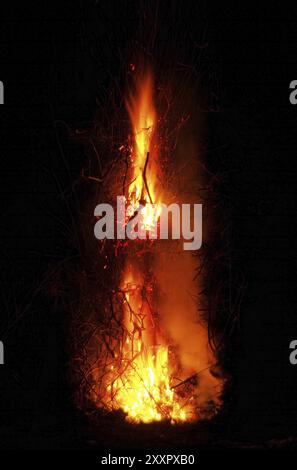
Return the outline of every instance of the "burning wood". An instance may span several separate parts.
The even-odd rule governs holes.
[[[122,267],[118,282],[118,286],[109,297],[110,311],[109,341],[104,341],[101,356],[105,357],[104,372],[98,385],[99,391],[93,390],[98,404],[108,410],[122,409],[126,414],[128,422],[148,422],[168,420],[172,423],[190,421],[199,417],[197,412],[201,399],[197,398],[197,375],[194,370],[200,365],[206,366],[198,385],[202,387],[199,395],[207,403],[213,400],[211,389],[220,382],[208,373],[212,358],[207,345],[207,332],[201,324],[191,325],[194,318],[195,306],[189,306],[189,296],[183,280],[192,282],[194,275],[193,262],[187,253],[179,254],[180,258],[176,261],[165,259],[163,251],[158,243],[144,239],[138,241],[136,248],[123,239],[126,237],[119,237],[115,252],[117,259],[121,259]],[[127,204],[132,207],[131,217],[143,205],[141,223],[144,231],[148,231],[154,226],[161,213],[161,205],[168,202],[168,190],[166,196],[160,181],[161,170],[157,129],[158,120],[153,101],[153,80],[151,72],[147,72],[136,81],[136,93],[127,99],[126,104],[132,125],[133,137],[129,145],[120,147],[125,154],[125,168],[122,186],[125,192],[121,202],[125,209]],[[189,322],[186,318],[190,311],[192,318],[188,324],[190,333],[196,335],[195,341],[200,345],[191,352],[187,342],[192,344],[192,338],[185,338],[185,347],[178,346],[177,338],[182,324]],[[117,221],[117,227],[124,232],[128,219]],[[174,383],[174,377],[180,377],[178,384]],[[167,266],[168,273],[164,274],[164,266]],[[197,360],[195,368],[191,365]],[[193,359],[186,354],[193,354]],[[211,386],[206,385],[209,381]]]
[[[122,339],[119,347],[117,341],[111,340],[105,349],[109,358],[104,367],[103,389],[100,393],[100,402],[108,410],[122,409],[130,422],[146,422],[168,420],[173,423],[194,420],[197,416],[196,389],[198,376],[192,370],[192,376],[180,380],[175,386],[173,377],[180,374],[184,376],[190,370],[188,364],[185,368],[186,360],[180,357],[177,349],[171,346],[172,341],[162,321],[160,310],[164,309],[160,296],[163,285],[159,281],[158,258],[163,257],[163,264],[172,263],[162,256],[157,244],[145,250],[141,249],[148,241],[139,241],[138,249],[134,250],[122,240],[117,248],[117,257],[121,251],[121,246],[125,247],[123,258],[123,269],[119,281],[119,286],[111,298],[112,317],[121,322]],[[130,204],[135,213],[142,204],[142,222],[144,230],[149,231],[160,215],[158,208],[163,202],[163,192],[158,175],[160,171],[157,132],[157,114],[153,102],[153,75],[149,72],[136,83],[136,94],[129,97],[126,103],[132,126],[134,139],[130,148],[130,154],[126,152],[126,166],[123,187],[126,193],[121,204]],[[177,270],[174,285],[167,285],[169,298],[170,288],[174,289],[179,276],[185,276],[188,263],[181,271]],[[122,220],[121,225],[122,230],[128,221]],[[157,211],[150,210],[154,201]],[[182,389],[181,385],[187,385],[187,393]],[[196,337],[197,343],[205,338],[206,334],[202,338]],[[181,311],[179,315],[183,316],[186,312]]]

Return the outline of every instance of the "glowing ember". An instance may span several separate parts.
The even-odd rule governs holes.
[[[157,152],[156,133],[157,115],[153,103],[153,80],[151,74],[147,73],[143,80],[137,84],[137,94],[136,98],[132,97],[126,102],[132,126],[134,138],[133,142],[131,162],[132,166],[132,180],[128,190],[128,199],[129,203],[137,208],[139,204],[145,206],[142,212],[143,227],[147,230],[153,227],[161,212],[160,204],[156,203],[156,183],[157,161]]]
[[[119,378],[114,381],[113,388],[116,393],[116,399],[117,405],[123,409],[128,415],[128,420],[136,422],[146,422],[159,421],[163,419],[169,419],[173,422],[186,421],[188,417],[186,409],[183,409],[176,399],[174,392],[171,388],[169,382],[168,357],[168,348],[165,346],[158,346],[154,352],[147,350],[140,339],[136,342],[135,355],[134,359],[130,357],[132,347],[128,339],[126,353],[128,357],[124,354],[123,362],[127,361],[130,365],[125,373]]]
[[[127,414],[127,420],[134,422],[145,422],[160,421],[166,419],[175,422],[190,420],[193,415],[193,411],[188,401],[181,400],[171,387],[170,378],[168,348],[167,344],[156,344],[159,339],[148,301],[142,300],[150,295],[147,288],[144,297],[144,287],[133,282],[135,278],[142,280],[142,276],[130,267],[124,277],[128,281],[122,290],[125,306],[124,321],[127,332],[127,336],[121,351],[119,366],[111,365],[111,372],[115,372],[117,376],[107,388],[112,398],[112,409],[122,408]]]

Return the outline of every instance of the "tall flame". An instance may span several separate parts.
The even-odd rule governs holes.
[[[169,356],[168,345],[161,343],[161,339],[156,330],[151,314],[148,302],[143,300],[143,285],[138,283],[143,281],[141,273],[129,265],[123,277],[123,290],[125,297],[124,322],[128,333],[122,351],[121,370],[118,376],[110,388],[115,399],[114,404],[116,408],[122,408],[127,415],[128,420],[134,422],[147,422],[160,421],[166,419],[172,422],[185,421],[190,418],[191,409],[188,403],[181,404],[173,390],[170,383]],[[149,295],[148,288],[145,295]]]
[[[157,113],[154,106],[153,97],[153,76],[149,70],[146,75],[136,83],[136,96],[132,95],[126,100],[126,104],[130,119],[134,138],[133,141],[131,162],[132,164],[132,180],[128,192],[128,200],[135,210],[140,204],[144,206],[141,213],[142,219],[142,228],[149,230],[153,228],[161,212],[161,206],[157,202],[157,190],[156,186],[157,160],[158,156],[157,151],[156,131],[157,123]]]
[[[127,415],[128,420],[134,422],[149,422],[167,419],[173,422],[190,420],[193,411],[188,402],[181,401],[171,386],[169,356],[169,349],[155,321],[153,284],[148,266],[141,260],[136,260],[134,255],[130,257],[127,254],[126,267],[122,276],[120,290],[123,296],[123,323],[126,333],[126,337],[120,353],[120,361],[111,366],[111,373],[112,379],[106,389],[110,395],[112,409],[122,409]],[[132,128],[133,140],[131,147],[131,180],[126,197],[128,203],[136,209],[140,204],[144,206],[142,210],[142,224],[146,231],[153,227],[161,212],[160,199],[157,186],[158,150],[156,134],[157,120],[157,114],[153,101],[153,75],[149,72],[136,82],[136,95],[130,95],[126,102]]]
[[[214,357],[208,353],[207,333],[202,323],[195,318],[196,307],[189,297],[189,291],[194,290],[195,262],[188,252],[179,254],[179,258],[168,258],[166,253],[157,248],[155,244],[146,256],[126,246],[125,263],[117,292],[117,303],[120,307],[122,316],[123,338],[120,349],[115,355],[112,361],[104,371],[106,390],[103,399],[105,407],[112,410],[121,409],[125,412],[128,420],[132,422],[150,422],[164,420],[175,422],[191,421],[196,418],[197,405],[217,402],[215,395],[220,389],[219,381],[210,374],[209,367]],[[144,207],[141,212],[143,228],[148,231],[153,227],[161,212],[162,193],[158,180],[159,163],[157,129],[158,118],[153,99],[153,75],[149,72],[137,79],[135,93],[128,97],[126,104],[131,123],[132,135],[129,159],[129,185],[127,189],[126,204],[132,206],[132,214],[140,205]],[[190,394],[173,386],[173,375],[181,374],[187,383],[195,372],[199,371],[199,397],[195,392],[193,386]],[[179,353],[178,361],[170,346],[164,331],[164,317],[168,323],[167,333],[175,343],[175,348],[181,335],[184,339],[183,347],[178,343]],[[146,247],[147,252],[147,240],[138,241],[140,248]],[[159,290],[163,296],[162,305],[159,299]],[[191,332],[195,332],[195,339],[191,338]]]

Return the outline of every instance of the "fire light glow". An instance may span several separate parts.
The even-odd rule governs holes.
[[[180,362],[160,324],[159,317],[157,274],[152,267],[154,258],[159,254],[152,247],[149,257],[135,254],[135,250],[125,253],[125,265],[120,278],[117,295],[121,302],[123,337],[120,348],[105,368],[105,391],[101,400],[107,410],[123,409],[128,421],[135,423],[167,420],[173,423],[191,421],[197,418],[195,403],[195,393],[181,393],[174,385],[174,375],[179,373]],[[145,230],[151,230],[161,214],[162,193],[158,179],[159,163],[157,132],[158,117],[153,100],[153,77],[149,71],[137,81],[135,94],[129,96],[126,102],[132,130],[132,142],[130,146],[129,171],[129,185],[127,185],[126,203],[137,209],[140,204],[145,207],[142,211],[142,225]],[[137,241],[144,247],[148,240]]]
[[[188,403],[181,403],[171,387],[169,360],[169,350],[167,344],[161,344],[161,339],[153,322],[148,302],[143,300],[143,286],[132,281],[142,281],[141,273],[137,273],[130,265],[123,277],[126,284],[122,287],[125,298],[125,306],[124,321],[128,334],[122,349],[120,369],[117,370],[118,376],[109,387],[114,399],[113,406],[124,410],[127,415],[128,421],[137,422],[145,422],[160,421],[166,419],[175,422],[190,420],[193,411]],[[145,295],[149,295],[149,287]]]

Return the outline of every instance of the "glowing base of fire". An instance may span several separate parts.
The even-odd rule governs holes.
[[[192,397],[183,404],[181,399],[171,387],[170,384],[168,365],[168,346],[156,346],[153,353],[143,354],[143,351],[138,353],[132,361],[130,357],[122,358],[122,371],[119,371],[119,376],[112,384],[108,386],[108,390],[112,395],[113,409],[122,409],[127,415],[127,421],[135,423],[143,422],[146,423],[157,421],[168,420],[172,423],[191,421],[193,417]]]

